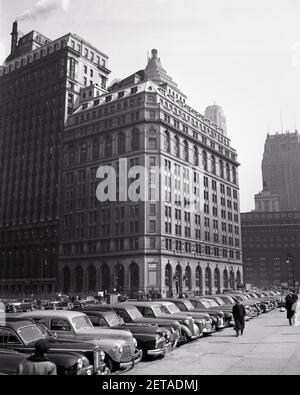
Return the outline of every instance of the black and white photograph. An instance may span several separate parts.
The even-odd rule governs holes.
[[[202,376],[287,376],[300,374],[300,135],[300,4],[297,0],[50,0],[0,0],[0,376],[102,376],[86,379],[91,390],[108,391],[136,392],[142,390],[199,392]]]

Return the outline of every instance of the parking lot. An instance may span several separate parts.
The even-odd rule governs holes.
[[[208,337],[187,344],[174,350],[165,358],[152,361],[141,362],[135,369],[127,373],[127,375],[189,375],[212,375],[216,374],[223,375],[280,375],[299,374],[300,368],[300,327],[290,327],[286,318],[286,313],[278,309],[262,315],[246,323],[246,329],[244,335],[237,338],[232,328],[227,328]]]

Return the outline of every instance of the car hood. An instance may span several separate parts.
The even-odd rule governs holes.
[[[121,326],[115,327],[117,328],[125,330],[125,329],[129,330],[134,334],[138,333],[143,334],[141,333],[148,334],[155,334],[153,335],[159,334],[162,332],[161,328],[159,328],[153,325],[128,323],[129,324],[125,323],[124,325],[119,325]]]
[[[51,345],[51,349],[56,350],[61,349],[65,349],[68,351],[72,351],[72,350],[76,351],[80,350],[91,351],[95,350],[95,345],[91,343],[83,342],[78,341],[70,339],[59,339],[47,338],[47,339]]]
[[[157,324],[161,326],[164,325],[169,326],[173,326],[174,329],[179,329],[180,326],[178,322],[174,318],[172,319],[157,318],[148,318],[144,317],[143,319],[134,321],[137,323],[141,322],[142,323]]]
[[[78,329],[76,333],[81,336],[85,336],[91,338],[95,338],[99,337],[101,339],[105,339],[126,340],[132,339],[132,335],[130,331],[116,329],[106,328],[99,328],[95,327],[93,328],[85,328],[79,331]]]
[[[170,319],[174,319],[180,321],[184,320],[188,320],[192,318],[192,316],[191,315],[184,312],[177,312],[179,313],[169,314],[165,314],[161,317],[169,319],[170,316]]]

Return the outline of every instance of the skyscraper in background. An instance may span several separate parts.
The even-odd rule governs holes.
[[[74,106],[78,105],[81,87],[94,85],[95,96],[105,93],[107,78],[110,72],[107,68],[108,57],[78,36],[71,33],[52,41],[35,30],[23,36],[18,32],[17,21],[13,25],[11,45],[11,52],[0,70],[0,170],[1,177],[0,192],[0,295],[41,294],[55,292],[57,277],[57,263],[59,240],[59,207],[60,185],[61,145],[67,115],[73,112]]]
[[[255,211],[300,211],[300,137],[297,131],[293,133],[288,132],[280,134],[268,135],[266,140],[262,164],[263,192],[255,196]]]

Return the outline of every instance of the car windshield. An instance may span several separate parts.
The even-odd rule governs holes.
[[[209,299],[208,301],[210,305],[210,306],[215,307],[219,306],[219,305],[215,300]]]
[[[72,321],[76,330],[79,330],[87,328],[93,328],[93,326],[91,322],[87,316],[80,316],[72,319]]]
[[[220,297],[216,297],[215,299],[219,304],[220,305],[224,305],[225,303]]]
[[[172,314],[180,312],[180,310],[175,304],[171,303],[170,303],[166,305],[167,310]]]
[[[235,295],[235,298],[240,301],[244,301],[243,297],[240,295]]]
[[[156,317],[161,316],[165,313],[164,309],[162,308],[165,306],[153,306],[152,309],[153,312]],[[168,311],[167,313],[169,313]]]
[[[119,318],[121,318],[117,315],[112,313],[112,314],[107,315],[106,318],[107,321],[109,325],[109,327],[113,327],[118,326],[122,323]]]
[[[222,295],[222,300],[227,304],[234,304],[235,302],[233,298],[229,296],[223,297]]]
[[[21,337],[24,343],[30,343],[44,338],[43,334],[40,331],[36,325],[27,325],[29,326],[19,328],[18,331],[19,336]]]
[[[189,310],[193,310],[194,308],[193,304],[188,300],[185,300],[184,303],[188,311]]]
[[[45,325],[39,322],[36,322],[36,325],[41,332],[45,337],[53,337],[51,333]]]
[[[127,311],[133,321],[138,320],[144,319],[143,318],[143,316],[137,308],[133,306],[133,307],[128,308]]]
[[[199,302],[199,306],[200,308],[202,304],[205,308],[207,308],[211,307],[211,305],[208,300],[201,300],[201,303],[199,300],[198,304]]]

